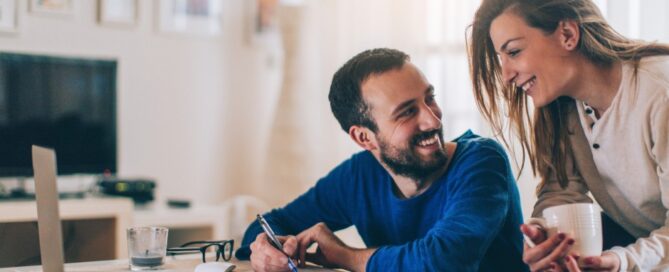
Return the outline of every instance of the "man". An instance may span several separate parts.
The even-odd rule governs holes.
[[[264,216],[280,238],[286,253],[303,265],[306,260],[325,266],[357,271],[527,271],[522,261],[522,238],[519,227],[522,222],[519,196],[505,152],[496,142],[475,135],[469,131],[451,142],[445,143],[442,135],[441,112],[435,101],[433,88],[405,53],[391,49],[373,49],[358,54],[337,71],[333,78],[329,95],[332,111],[343,129],[364,151],[354,155],[317,182],[315,186],[283,208],[271,211]],[[240,259],[250,259],[255,271],[288,271],[287,257],[270,244],[258,223],[253,223],[248,229],[236,256]],[[368,248],[350,248],[331,233],[354,224]],[[305,253],[306,249],[313,243],[319,244],[316,253]]]

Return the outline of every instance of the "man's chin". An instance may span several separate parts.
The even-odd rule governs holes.
[[[414,150],[414,154],[418,157],[419,157],[421,161],[426,163],[430,161],[437,160],[439,160],[445,157],[446,155],[443,147],[426,148],[420,147],[415,147]]]
[[[444,165],[447,161],[447,155],[443,152],[438,151],[422,158],[421,159],[421,163],[428,168],[439,168]]]
[[[422,159],[415,157],[416,160],[411,164],[403,163],[392,160],[393,159],[383,158],[384,163],[390,168],[393,173],[415,179],[416,180],[421,180],[436,173],[436,172],[441,170],[445,164],[446,158],[441,156],[437,156],[426,159]]]
[[[422,164],[420,168],[424,169],[424,171],[431,172],[436,171],[440,169],[444,166],[445,162],[445,160],[439,159],[433,159],[435,160],[421,162],[423,163]]]

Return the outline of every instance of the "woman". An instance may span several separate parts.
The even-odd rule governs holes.
[[[539,217],[544,208],[566,203],[593,202],[587,195],[590,191],[603,210],[605,250],[601,256],[584,258],[577,263],[578,256],[567,256],[574,239],[564,235],[554,235],[547,239],[544,231],[535,225],[524,225],[520,228],[537,246],[530,248],[526,245],[523,258],[532,271],[589,269],[610,271],[653,270],[669,270],[669,225],[666,220],[669,199],[669,46],[635,41],[623,37],[610,27],[591,0],[484,0],[476,14],[469,43],[473,85],[478,106],[497,134],[502,134],[507,116],[511,127],[529,158],[533,171],[541,176],[542,182],[537,188],[538,199],[532,216]],[[527,97],[531,97],[535,109],[531,118]]]

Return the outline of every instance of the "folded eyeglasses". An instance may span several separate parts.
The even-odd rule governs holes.
[[[188,254],[198,252],[202,253],[202,263],[206,262],[206,258],[207,252],[215,253],[217,262],[221,258],[225,261],[231,261],[234,245],[234,240],[217,240],[215,241],[195,241],[189,242],[184,244],[179,247],[173,247],[167,249],[167,255],[171,256],[183,254]]]

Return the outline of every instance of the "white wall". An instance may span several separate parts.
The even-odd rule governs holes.
[[[18,33],[0,35],[0,51],[50,55],[114,59],[118,60],[117,107],[119,175],[123,177],[147,176],[158,180],[158,197],[179,197],[216,202],[235,192],[245,178],[243,171],[234,172],[234,162],[225,161],[225,154],[231,154],[231,147],[242,141],[234,137],[253,134],[263,126],[262,122],[257,126],[241,126],[245,123],[256,124],[259,117],[271,114],[269,104],[252,114],[248,113],[256,95],[263,95],[258,90],[271,91],[274,82],[266,78],[276,75],[276,66],[266,60],[276,57],[276,51],[270,51],[250,45],[245,41],[242,24],[245,22],[243,0],[224,1],[223,22],[223,34],[217,37],[208,37],[161,33],[156,29],[156,1],[139,1],[139,20],[135,27],[110,27],[97,24],[97,1],[77,1],[77,9],[73,17],[55,17],[34,14],[28,11],[28,1],[19,1],[18,13],[19,23]]]
[[[29,13],[26,0],[19,0],[19,33],[0,35],[0,51],[99,58],[113,58],[119,60],[118,83],[118,110],[119,172],[123,177],[146,176],[157,179],[159,197],[179,197],[217,202],[232,194],[253,193],[279,206],[302,192],[337,163],[359,149],[339,130],[326,102],[328,84],[332,73],[346,60],[362,49],[379,46],[397,47],[415,55],[419,50],[407,42],[422,34],[417,31],[391,27],[372,19],[370,25],[362,26],[356,23],[369,21],[370,16],[388,22],[396,12],[389,6],[351,1],[306,1],[305,5],[283,14],[284,24],[284,34],[293,52],[286,61],[288,82],[282,82],[283,50],[279,36],[250,44],[244,32],[249,0],[223,0],[223,34],[218,37],[203,37],[161,33],[156,28],[156,1],[138,0],[140,14],[137,26],[123,28],[102,26],[96,22],[97,1],[77,0],[78,12],[71,18],[49,17]],[[629,36],[666,41],[669,20],[663,19],[669,7],[663,0],[605,0],[608,18],[614,27]],[[535,201],[534,190],[539,181],[532,177],[530,167],[526,166],[524,174],[518,181],[525,217],[529,216]],[[411,26],[420,25],[422,13],[413,10],[404,15],[416,17]],[[397,2],[395,6],[419,8],[414,2]],[[380,7],[384,14],[364,12]]]

